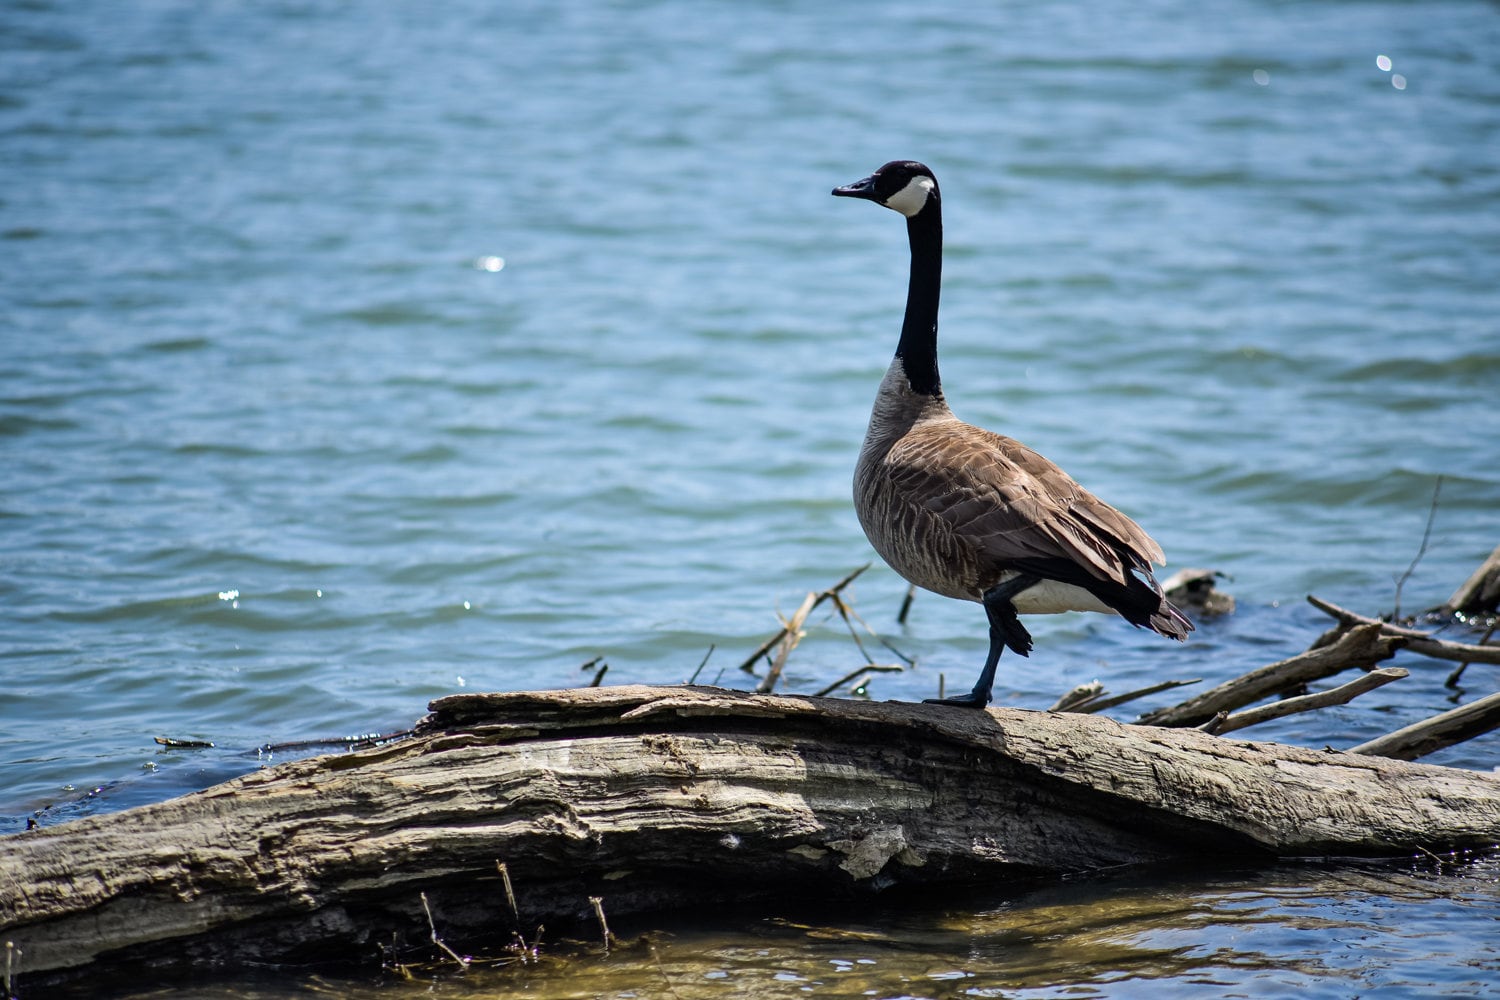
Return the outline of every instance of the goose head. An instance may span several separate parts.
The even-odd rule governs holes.
[[[917,161],[891,161],[882,166],[869,176],[859,181],[833,189],[833,196],[862,198],[896,211],[910,219],[922,212],[929,204],[939,202],[939,191],[935,177],[928,167]]]

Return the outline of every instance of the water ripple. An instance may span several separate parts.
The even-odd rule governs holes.
[[[856,16],[820,5],[499,5],[457,0],[438,13],[405,5],[195,5],[168,0],[97,18],[83,4],[0,4],[0,123],[6,275],[0,357],[0,651],[12,700],[0,712],[0,761],[11,810],[68,786],[112,788],[68,815],[178,793],[253,760],[151,756],[152,733],[206,729],[236,746],[411,720],[429,697],[465,686],[508,689],[578,683],[578,663],[606,654],[610,681],[681,681],[715,642],[713,670],[754,648],[803,597],[873,557],[849,506],[850,470],[902,319],[908,248],[898,218],[826,194],[891,156],[923,156],[942,176],[947,244],[942,335],[945,390],[959,415],[1034,445],[1147,526],[1179,564],[1229,571],[1242,611],[1174,648],[1103,618],[1039,620],[1037,655],[1002,672],[1006,703],[1045,707],[1063,687],[1098,676],[1120,690],[1186,670],[1216,681],[1303,649],[1323,624],[1299,602],[1309,589],[1379,611],[1417,548],[1438,475],[1444,483],[1430,548],[1402,598],[1413,607],[1443,600],[1500,536],[1500,476],[1489,459],[1500,358],[1494,133],[1496,21],[1481,5],[1444,4],[1419,18],[1381,2],[1217,7],[1213,19],[1182,17],[1179,6],[868,4]],[[935,948],[931,969],[947,976],[970,951],[1047,954],[1072,980],[988,964],[975,990],[1133,990],[1222,979],[1242,990],[1371,990],[1392,981],[1273,933],[1254,946],[1199,945],[1215,918],[1192,907],[1134,921],[1074,928],[1055,949],[997,926]],[[983,626],[973,607],[922,595],[904,631],[893,623],[906,586],[878,564],[852,590],[860,615],[916,652],[918,668],[874,683],[874,698],[921,698],[983,657]],[[1314,744],[1449,707],[1439,678],[1419,673],[1320,723],[1286,721],[1271,735]],[[841,621],[813,621],[785,683],[807,693],[852,668]],[[1237,934],[1294,926],[1295,878],[1245,902],[1218,900]],[[1399,886],[1342,896],[1362,934]],[[899,994],[956,988],[921,971],[868,986]],[[1447,763],[1492,766],[1494,736],[1443,752]],[[1486,930],[1455,901],[1443,912],[1474,941]],[[1414,980],[1443,978],[1419,955],[1400,954]],[[742,980],[780,989],[752,959]]]

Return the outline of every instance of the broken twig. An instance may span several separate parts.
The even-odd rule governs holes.
[[[755,664],[783,639],[787,633],[787,623],[784,621],[782,629],[765,642],[740,665],[741,672],[753,673]],[[872,564],[866,563],[853,571],[829,589],[817,594],[809,612],[829,596],[837,594],[846,586],[866,570]]]
[[[421,891],[420,896],[429,925],[431,941],[447,954],[467,972],[470,964],[469,960],[460,956],[454,951],[441,939],[436,930],[426,893]]]
[[[601,930],[605,955],[609,953],[613,936],[609,929],[605,916],[601,897],[595,896],[589,896],[589,901],[593,908]]]
[[[1393,620],[1399,620],[1401,599],[1404,586],[1427,551],[1433,525],[1438,510],[1440,493],[1444,477],[1440,475],[1436,478],[1431,502],[1422,538],[1417,552],[1409,566],[1396,581],[1393,612],[1391,616]]]
[[[847,683],[856,679],[865,674],[875,672],[903,672],[904,668],[898,665],[890,664],[883,665],[870,663],[862,666],[850,672],[831,684],[813,694],[813,697],[826,697]]]
[[[778,647],[776,656],[765,676],[757,686],[757,692],[763,694],[770,693],[779,679],[790,654],[805,634],[803,629],[806,619],[818,602],[816,594],[809,592],[800,606],[790,619],[784,620],[781,641]]]
[[[519,925],[519,915],[517,902],[508,870],[508,864],[497,860],[496,865],[502,879],[507,901],[515,922]]]

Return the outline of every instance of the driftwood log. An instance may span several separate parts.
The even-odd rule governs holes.
[[[1189,856],[1387,855],[1493,845],[1500,841],[1500,776],[1451,768],[1119,723],[1099,716],[759,695],[709,688],[634,686],[443,698],[410,739],[379,748],[280,764],[175,800],[0,838],[0,941],[14,943],[20,986],[98,971],[300,960],[380,961],[383,953],[431,954],[437,934],[455,948],[498,954],[518,930],[529,940],[539,924],[595,919],[598,899],[618,928],[628,913],[775,897],[823,900],[889,890],[991,885],[1043,875]]]

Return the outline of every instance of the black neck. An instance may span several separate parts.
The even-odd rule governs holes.
[[[936,344],[942,262],[942,228],[940,204],[935,190],[922,210],[907,221],[911,255],[910,276],[906,309],[896,356],[902,360],[906,375],[914,392],[931,396],[941,396]]]

